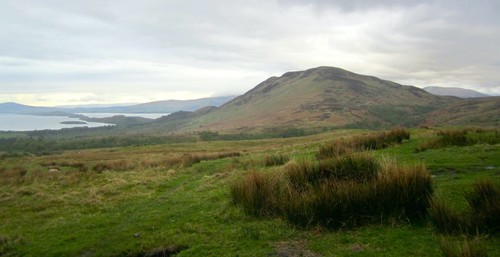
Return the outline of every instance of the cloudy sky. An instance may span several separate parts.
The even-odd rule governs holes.
[[[169,0],[82,0],[0,0],[0,102],[14,101],[26,104],[48,106],[54,105],[141,102],[171,99],[190,99],[204,97],[242,94],[270,76],[278,76],[288,71],[306,69],[318,66],[333,66],[406,84],[418,86],[456,86],[478,90],[484,93],[500,95],[500,0],[448,0],[434,1],[362,0],[316,1],[294,0],[207,0],[203,1]]]

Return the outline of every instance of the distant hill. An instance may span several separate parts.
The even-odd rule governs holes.
[[[170,100],[158,101],[127,106],[100,107],[98,108],[76,108],[64,109],[67,111],[79,113],[78,112],[86,113],[84,112],[109,113],[170,113],[178,111],[194,111],[200,108],[208,106],[219,106],[229,101],[236,96],[225,96],[223,97],[213,97],[189,100]]]
[[[455,87],[437,87],[431,86],[433,87],[424,87],[423,89],[428,92],[435,95],[444,96],[453,96],[461,98],[475,98],[486,97],[490,97],[490,95],[484,94],[473,90]]]
[[[21,114],[34,113],[40,113],[56,111],[55,109],[48,107],[38,107],[26,105],[10,102],[6,103],[0,103],[0,113],[18,114],[23,113]]]
[[[477,98],[464,99],[464,100],[457,102],[443,108],[438,109],[426,115],[425,119],[422,123],[422,125],[448,125],[452,126],[457,125],[477,125],[495,127],[500,127],[500,96],[496,97]]]
[[[0,103],[0,113],[25,114],[47,115],[56,116],[66,116],[72,113],[170,113],[178,111],[194,111],[201,108],[209,106],[219,106],[234,98],[236,96],[227,96],[223,97],[215,97],[187,100],[174,100],[158,101],[128,106],[96,107],[79,107],[75,108],[59,107],[39,107],[24,105],[16,103]]]
[[[416,87],[402,85],[389,81],[370,76],[361,75],[338,68],[330,67],[320,67],[302,71],[288,72],[279,77],[271,77],[244,94],[223,105],[217,109],[196,117],[185,124],[185,129],[198,130],[208,129],[213,130],[219,130],[242,131],[254,129],[269,129],[287,127],[301,127],[305,128],[324,127],[384,127],[397,125],[416,126],[425,119],[423,115],[460,101],[458,98],[436,96]]]

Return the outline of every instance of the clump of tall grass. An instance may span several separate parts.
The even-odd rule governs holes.
[[[440,238],[440,248],[444,257],[487,257],[488,255],[485,246],[478,242],[474,242],[466,238],[461,244],[460,242],[456,243],[450,240],[452,239]]]
[[[230,191],[233,203],[241,205],[247,214],[258,216],[275,214],[278,208],[279,190],[279,177],[271,173],[266,174],[261,172],[252,171],[248,174],[240,181],[234,181],[230,186]]]
[[[354,153],[320,161],[318,167],[319,179],[347,180],[360,181],[366,181],[375,178],[381,169],[380,163],[369,153],[362,152],[360,153]]]
[[[286,156],[281,154],[275,154],[271,155],[266,155],[264,159],[264,162],[265,166],[277,166],[282,165],[288,162],[289,160],[290,159]]]
[[[128,160],[121,160],[111,161],[96,163],[92,168],[93,171],[100,173],[104,171],[124,171],[133,170],[139,168],[170,168],[175,166],[184,167],[189,167],[193,165],[202,161],[213,160],[225,158],[230,157],[236,157],[242,155],[238,152],[219,152],[221,153],[203,154],[186,154],[179,156],[169,157],[164,159],[158,160],[144,160],[136,162]],[[71,164],[70,162],[69,166],[79,168],[80,170],[86,169],[86,165],[82,166],[78,163]]]
[[[467,231],[470,226],[469,222],[463,214],[456,211],[448,206],[448,205],[443,199],[433,198],[430,205],[428,212],[435,229],[440,233],[449,234],[455,234]]]
[[[427,140],[420,144],[416,150],[419,151],[424,151],[430,149],[435,149],[448,147],[453,146],[461,146],[472,145],[480,143],[489,144],[495,144],[500,143],[500,136],[497,130],[479,129],[454,129],[450,130],[443,130],[436,133],[437,137]]]
[[[481,180],[474,184],[472,190],[465,193],[465,197],[470,207],[472,224],[477,231],[495,233],[500,232],[500,188],[495,186],[490,180]]]
[[[27,169],[23,167],[17,166],[9,168],[5,167],[1,166],[3,167],[0,167],[0,182],[5,183],[3,184],[17,183],[21,183],[25,181],[28,173]]]
[[[409,131],[403,128],[399,127],[387,132],[381,132],[353,137],[349,139],[341,139],[321,146],[317,155],[317,159],[322,159],[334,157],[345,154],[357,151],[371,150],[382,149],[388,147],[393,144],[397,143],[401,143],[405,139],[409,139],[410,135]]]
[[[376,180],[375,179],[377,203],[384,212],[393,216],[410,219],[410,220],[423,218],[427,213],[427,208],[429,207],[433,192],[432,181],[430,176],[424,164],[419,163],[411,165],[403,164],[398,164],[393,161],[386,161]]]
[[[301,226],[318,225],[333,228],[358,225],[378,221],[382,218],[395,218],[403,220],[413,220],[425,216],[432,190],[430,176],[422,165],[409,166],[384,163],[380,163],[365,153],[344,156],[330,162],[323,162],[315,163],[308,161],[299,163],[291,162],[285,166],[284,177],[277,173],[251,173],[242,180],[231,184],[231,192],[233,203],[240,205],[248,213],[256,215],[278,214],[286,218],[290,223]]]
[[[444,201],[434,199],[429,209],[430,218],[438,232],[449,234],[463,233],[466,234],[489,233],[496,233],[500,232],[500,200],[500,188],[496,186],[489,180],[483,180],[475,183],[470,191],[465,192],[465,197],[468,203],[468,209],[460,213],[448,207]]]

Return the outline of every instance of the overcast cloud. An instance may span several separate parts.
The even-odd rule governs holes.
[[[36,105],[137,102],[171,99],[188,99],[213,96],[242,94],[270,76],[275,76],[291,70],[301,70],[319,66],[333,66],[402,83],[418,86],[456,86],[478,90],[484,93],[500,95],[500,1],[491,0],[463,1],[459,0],[425,1],[370,0],[314,1],[289,0],[263,1],[215,0],[205,1],[125,0],[117,1],[89,0],[85,1],[51,0],[0,0],[0,102],[12,101]]]

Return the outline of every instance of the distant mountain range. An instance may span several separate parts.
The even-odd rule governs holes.
[[[169,100],[152,102],[127,106],[90,107],[40,107],[24,105],[16,103],[0,103],[0,113],[25,114],[47,115],[62,116],[66,116],[67,114],[82,113],[170,113],[178,111],[194,111],[200,108],[208,106],[219,106],[234,98],[236,96],[227,96],[223,97],[215,97],[190,100]]]
[[[357,74],[339,68],[329,67],[319,67],[303,71],[288,72],[279,77],[272,77],[264,81],[251,90],[221,106],[202,113],[196,112],[175,113],[156,122],[162,122],[170,129],[183,131],[204,131],[202,130],[241,132],[260,130],[261,131],[274,131],[290,127],[311,129],[318,128],[332,128],[359,127],[372,128],[398,126],[448,125],[483,125],[498,126],[500,119],[500,97],[481,98],[477,100],[435,95],[414,86],[406,86],[371,76]]]
[[[123,116],[98,121],[125,125],[134,124],[128,131],[153,133],[178,132],[220,131],[225,133],[274,132],[291,128],[318,130],[341,128],[382,128],[402,125],[410,127],[444,125],[463,125],[500,126],[500,97],[463,98],[435,95],[417,87],[403,85],[371,76],[358,74],[335,67],[319,67],[301,71],[288,72],[279,77],[270,77],[239,97],[222,97],[180,101],[176,100],[162,101],[126,106],[91,108],[56,108],[34,107],[10,103],[0,104],[0,112],[23,113],[48,113],[67,112],[76,113],[95,112],[118,113],[173,113],[154,120],[127,119]]]
[[[490,95],[484,94],[473,90],[455,87],[437,87],[431,86],[433,87],[424,87],[423,89],[428,92],[435,95],[444,96],[453,96],[461,98],[475,98],[486,97],[490,97]]]

